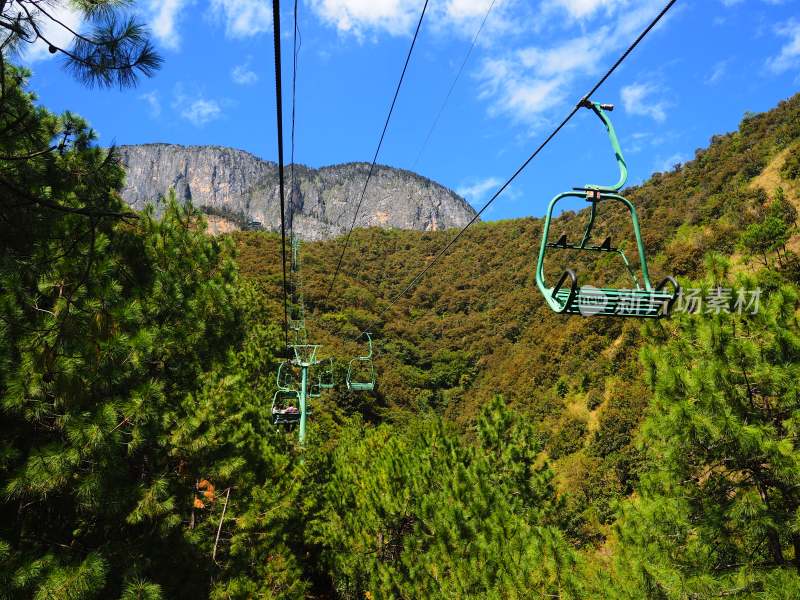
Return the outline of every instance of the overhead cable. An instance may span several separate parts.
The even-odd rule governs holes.
[[[333,289],[349,244],[350,238],[366,193],[368,185],[373,174],[378,156],[386,134],[398,97],[421,27],[428,6],[429,0],[425,0],[405,61],[383,128],[381,135],[370,166],[368,172],[364,185],[349,228],[333,275],[328,289],[322,304],[326,303]]]
[[[415,160],[412,165],[411,170],[414,171],[432,136],[455,88],[464,70],[475,47],[479,37],[497,0],[492,0],[488,7],[486,12],[480,25],[473,37],[470,45],[467,51],[442,103],[435,117]]]
[[[375,320],[354,339],[358,339],[371,330],[383,316],[419,282],[459,240],[462,236],[479,218],[523,171],[556,136],[576,114],[587,100],[591,98],[650,32],[666,15],[678,0],[670,0],[659,13],[639,35],[635,40],[590,90],[582,96],[569,113],[532,153],[502,185],[463,228],[459,231],[425,268],[420,271],[405,287],[402,291],[393,297],[388,304],[379,313]]]
[[[275,66],[276,102],[279,189],[280,203],[282,276],[283,280],[284,328],[286,350],[288,357],[289,347],[288,320],[288,300],[286,266],[286,243],[285,210],[284,167],[283,144],[282,84],[281,71],[280,0],[273,0],[273,19]]]

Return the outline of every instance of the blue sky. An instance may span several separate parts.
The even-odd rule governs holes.
[[[424,152],[424,139],[491,0],[432,0],[379,160],[383,164],[412,169],[460,192],[478,208],[529,154],[662,6],[665,0],[497,0],[468,63]],[[268,160],[276,160],[271,0],[139,0],[136,10],[149,25],[166,62],[161,72],[132,90],[87,90],[71,80],[44,48],[32,49],[24,58],[34,71],[32,84],[43,104],[55,111],[72,110],[89,119],[104,145],[155,142],[222,145],[244,149]],[[650,36],[594,98],[618,105],[613,115],[635,183],[690,157],[715,134],[735,129],[746,111],[765,111],[800,90],[800,0],[679,0],[668,19]],[[371,160],[422,3],[416,0],[300,0],[298,20],[302,36],[298,73],[296,161],[313,166]],[[601,124],[584,110],[484,215],[487,220],[542,214],[551,195],[576,184],[614,182],[617,176]],[[292,6],[284,0],[282,13],[287,156],[290,104]],[[75,14],[60,14],[69,24],[80,26]]]

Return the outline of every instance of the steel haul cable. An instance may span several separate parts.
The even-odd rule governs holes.
[[[325,305],[332,291],[341,268],[341,265],[349,244],[350,239],[355,223],[366,193],[368,185],[374,171],[377,159],[388,128],[409,63],[417,40],[426,11],[428,6],[429,0],[425,0],[416,28],[394,95],[386,120],[365,181],[360,198],[358,203],[340,255],[327,292],[321,304]]]
[[[288,357],[289,347],[288,318],[288,301],[286,267],[286,241],[285,218],[284,162],[283,151],[283,130],[281,62],[280,15],[280,0],[273,0],[273,17],[275,64],[277,134],[278,142],[278,164],[281,224],[281,250],[283,285],[284,323],[285,343]]]
[[[295,260],[293,223],[294,219],[294,199],[296,190],[295,167],[295,143],[296,121],[296,87],[298,58],[301,42],[298,20],[298,0],[294,0],[293,21],[294,25],[293,32],[293,56],[292,89],[291,133],[290,180],[289,207],[289,223],[290,239],[292,246],[292,255],[293,267],[290,271],[290,285],[293,305],[297,303],[297,294],[298,278],[294,271],[294,260]]]
[[[590,98],[600,88],[657,24],[662,20],[678,0],[670,0],[658,14],[603,76],[580,100],[561,122],[505,182],[474,216],[447,244],[424,269],[417,274],[401,292],[393,297],[388,304],[378,314],[377,318],[354,339],[358,339],[371,330],[386,313],[416,285],[478,219],[483,212],[495,201],[533,160],[567,124],[580,109],[584,101]]]

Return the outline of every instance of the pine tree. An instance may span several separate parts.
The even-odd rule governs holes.
[[[149,211],[137,216],[124,206],[117,192],[124,173],[111,154],[92,146],[93,133],[79,119],[69,114],[58,117],[32,105],[33,99],[12,76],[8,78],[7,97],[16,110],[0,113],[0,145],[12,158],[1,159],[1,184],[11,186],[13,194],[3,195],[0,268],[0,476],[2,483],[0,527],[8,594],[13,597],[90,598],[140,589],[154,597],[158,585],[167,593],[178,589],[203,595],[213,568],[210,553],[200,559],[201,546],[185,533],[191,517],[194,482],[211,476],[213,460],[221,477],[229,464],[178,443],[196,408],[187,400],[203,386],[206,374],[224,365],[243,337],[236,299],[239,286],[229,244],[204,235],[205,223],[193,209],[169,202],[163,218],[157,221]],[[28,155],[68,128],[57,149],[18,162],[13,156]],[[25,115],[27,135],[19,136],[13,127],[19,115]],[[233,443],[253,444],[244,431]],[[214,414],[218,423],[228,416]]]
[[[343,598],[358,598],[369,592],[373,597],[441,597],[460,598],[543,597],[549,595],[564,598],[579,597],[579,581],[575,574],[576,558],[554,525],[558,506],[547,467],[535,467],[535,457],[541,448],[499,399],[486,409],[479,425],[479,446],[466,445],[440,420],[429,415],[400,433],[385,426],[364,429],[358,421],[343,431],[331,465],[333,473],[325,488],[320,512],[311,528],[321,545],[337,591]]]
[[[797,597],[800,587],[800,455],[797,436],[800,413],[800,331],[796,316],[798,297],[794,287],[771,283],[772,276],[759,282],[764,288],[759,311],[686,315],[664,329],[658,339],[660,345],[645,349],[641,359],[654,396],[650,412],[640,435],[649,461],[638,488],[639,497],[625,504],[619,530],[619,580],[612,586],[621,596],[635,598],[708,598],[726,596],[776,598]],[[741,280],[753,292],[757,282]]]

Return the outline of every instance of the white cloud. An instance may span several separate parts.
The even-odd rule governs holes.
[[[195,0],[149,0],[145,7],[145,18],[148,22],[153,35],[165,47],[174,49],[180,46],[180,37],[177,30],[180,12]],[[72,33],[40,12],[38,19],[43,36],[56,46],[64,48],[69,46],[73,37]],[[47,12],[55,18],[74,31],[80,31],[83,24],[81,13],[69,7],[69,3],[60,2],[46,7]],[[24,53],[24,57],[27,61],[32,62],[56,56],[49,53],[47,44],[39,40],[37,43],[27,47]]]
[[[208,100],[200,98],[189,103],[181,112],[181,117],[189,121],[196,126],[201,126],[217,119],[221,116],[222,112],[221,108],[216,100]]]
[[[351,33],[360,38],[367,30],[382,30],[392,35],[400,35],[406,33],[418,17],[422,5],[420,1],[410,2],[406,0],[310,0],[311,8],[323,22],[334,27],[342,33]]]
[[[666,120],[666,110],[669,106],[667,102],[654,100],[650,97],[661,90],[658,87],[649,83],[635,83],[628,86],[623,87],[621,91],[621,97],[625,109],[629,114],[641,116],[648,116],[661,123]]]
[[[705,83],[712,85],[717,83],[726,75],[729,63],[728,59],[716,63],[710,75],[706,78]]]
[[[776,31],[780,36],[789,38],[789,41],[783,46],[779,55],[771,58],[767,61],[768,68],[774,73],[779,74],[794,68],[800,67],[800,21],[792,20],[779,26]]]
[[[541,113],[554,107],[564,99],[564,93],[562,89],[563,81],[562,77],[548,78],[527,75],[519,69],[519,60],[504,60],[486,60],[479,75],[482,80],[481,89],[481,97],[492,101],[489,111],[492,115],[506,114],[515,120],[538,124]]]
[[[248,57],[245,63],[234,67],[231,72],[231,77],[234,82],[239,85],[251,85],[255,83],[259,80],[259,76],[251,67],[251,57]]]
[[[676,153],[663,160],[658,160],[656,164],[656,171],[663,172],[668,172],[673,170],[677,165],[681,165],[685,162],[686,158],[680,153]]]
[[[223,115],[221,105],[217,100],[204,98],[202,94],[198,92],[188,95],[185,91],[185,87],[181,82],[175,85],[172,107],[179,113],[180,117],[199,127],[218,119]]]
[[[485,59],[476,76],[480,82],[479,96],[490,102],[489,113],[493,115],[505,114],[516,121],[530,124],[535,128],[547,121],[546,116],[556,107],[562,105],[573,91],[574,83],[579,77],[597,75],[609,61],[609,57],[622,48],[662,7],[660,0],[639,0],[634,8],[628,0],[575,0],[551,0],[544,5],[543,11],[563,10],[575,18],[588,18],[602,9],[607,13],[618,13],[615,19],[604,18],[587,32],[549,46],[540,45],[519,49],[504,56]],[[576,102],[579,91],[574,89]]]
[[[599,57],[596,44],[608,32],[604,28],[595,36],[574,39],[555,47],[544,49],[537,47],[524,48],[506,58],[485,60],[478,77],[481,81],[480,96],[491,101],[490,114],[506,114],[515,120],[537,125],[541,120],[542,114],[560,104],[565,99],[567,86],[577,74],[595,72]]]
[[[156,38],[164,46],[171,49],[177,49],[180,45],[181,39],[177,29],[177,23],[179,19],[181,11],[184,11],[188,5],[192,3],[192,0],[149,0],[148,7],[150,15],[149,21],[151,30]]]
[[[417,24],[424,0],[309,0],[311,10],[324,23],[337,29],[341,34],[351,35],[360,40],[368,34],[387,33],[394,36],[410,35]],[[523,0],[447,0],[443,2],[431,1],[427,9],[424,28],[439,32],[455,33],[460,36],[471,37],[491,6],[491,15],[486,24],[482,42],[488,44],[495,35],[519,27],[519,23],[507,18],[512,8],[518,8],[518,13],[529,10]],[[521,14],[516,14],[518,21]]]
[[[598,62],[597,45],[600,40],[595,36],[588,36],[575,39],[558,46],[543,50],[539,48],[530,48],[524,49],[519,52],[520,61],[523,67],[535,70],[540,76],[551,77],[567,71],[571,72],[578,70],[586,72],[590,72],[594,70]]]
[[[602,8],[606,8],[607,12],[611,12],[618,7],[627,4],[627,0],[548,0],[544,6],[545,11],[549,12],[558,9],[565,11],[574,19],[584,19],[593,15]]]
[[[74,36],[66,29],[44,15],[39,11],[34,10],[33,14],[37,19],[41,33],[52,44],[60,48],[68,48]],[[72,30],[79,31],[82,24],[81,14],[77,11],[72,9],[65,3],[59,3],[52,6],[47,6],[46,10],[53,18],[59,20]],[[40,40],[31,45],[27,45],[22,54],[24,60],[30,63],[50,58],[58,55],[49,52],[47,43]]]
[[[652,139],[652,135],[648,132],[635,132],[629,136],[629,139],[625,141],[626,154],[635,154],[641,152],[644,148]]]
[[[470,20],[479,18],[482,19],[491,3],[491,0],[449,0],[445,7],[445,14],[454,20]],[[501,1],[497,0],[494,5],[499,5]]]
[[[240,38],[251,37],[258,34],[272,31],[272,6],[268,0],[211,0],[210,15],[211,19],[222,19],[225,24],[226,36],[233,38]]]
[[[497,187],[502,183],[501,180],[495,177],[490,177],[476,181],[472,183],[463,185],[456,190],[456,192],[471,203],[478,203],[483,199],[489,191]]]
[[[162,109],[160,100],[159,95],[157,91],[153,91],[141,94],[138,98],[146,102],[149,107],[151,117],[156,118],[160,116]]]

